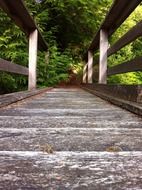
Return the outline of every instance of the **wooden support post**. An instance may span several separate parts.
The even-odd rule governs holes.
[[[108,42],[108,34],[105,30],[101,30],[100,33],[100,53],[99,68],[99,84],[106,84],[107,82],[107,52],[109,43]]]
[[[38,33],[37,29],[35,30],[30,34],[29,39],[29,74],[28,89],[31,90],[35,89],[36,87],[36,74],[37,58],[37,54],[38,38]]]
[[[87,66],[88,68],[87,64],[85,64],[83,70],[83,83],[86,84],[87,82]]]
[[[91,84],[93,83],[93,53],[90,51],[88,51],[88,83]]]

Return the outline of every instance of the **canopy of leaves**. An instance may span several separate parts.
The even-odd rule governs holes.
[[[52,86],[57,84],[61,81],[68,81],[70,72],[71,70],[75,70],[80,73],[81,71],[81,65],[83,62],[82,58],[105,16],[113,1],[111,0],[43,0],[41,1],[29,0],[24,1],[32,16],[36,21],[43,35],[49,46],[49,52],[38,52],[38,86]],[[23,32],[12,22],[2,10],[0,12],[0,57],[25,66],[28,66],[28,40]],[[0,88],[1,92],[9,92],[27,88],[27,77],[0,72]],[[141,51],[142,40],[139,39],[124,48],[114,55],[109,58],[109,66],[113,66],[122,62],[127,59],[130,59],[138,55],[141,55]],[[137,23],[142,15],[142,6],[139,6],[137,9],[111,38],[110,43],[112,44],[129,29]],[[111,77],[107,80],[111,83],[126,83],[130,84],[137,83],[142,83],[141,81],[142,76],[140,72],[138,73],[130,73]]]

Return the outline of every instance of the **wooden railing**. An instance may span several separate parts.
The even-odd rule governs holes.
[[[29,76],[28,85],[28,89],[31,90],[35,89],[36,87],[36,77],[37,57],[37,50],[39,49],[45,51],[47,51],[48,48],[46,43],[43,38],[37,26],[32,18],[29,13],[24,4],[22,0],[10,1],[12,0],[0,0],[0,8],[2,8],[4,12],[6,12],[9,17],[14,21],[17,26],[19,26],[22,31],[26,34],[29,40],[29,67],[24,67],[20,65],[15,64],[2,59],[0,59],[0,70],[8,72],[20,74]]]
[[[109,68],[108,67],[107,61],[108,57],[114,54],[122,48],[135,40],[139,37],[142,36],[142,21],[140,22],[130,30],[123,36],[114,44],[110,47],[109,46],[109,39],[112,35],[128,17],[142,1],[142,0],[115,0],[112,6],[103,23],[95,36],[89,48],[88,47],[87,58],[87,62],[84,67],[83,74],[83,83],[87,83],[92,84],[93,82],[93,65],[99,63],[99,84],[106,84],[107,82],[107,76],[116,75],[114,74],[119,74],[136,71],[142,71],[142,57],[136,57],[136,58],[132,60],[113,67]],[[93,59],[95,51],[98,50],[99,48],[100,54],[99,59],[95,64]]]
[[[10,62],[3,59],[0,59],[0,70],[3,71],[14,73],[28,76],[29,75],[29,71],[28,68],[17,64],[14,64]]]

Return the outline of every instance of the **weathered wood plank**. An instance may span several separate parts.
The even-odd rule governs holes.
[[[83,85],[82,88],[101,98],[110,102],[113,104],[123,108],[138,115],[142,116],[142,105],[141,107],[142,99],[142,86],[127,85],[100,85],[94,84],[96,85]]]
[[[131,0],[115,0],[111,8],[104,21],[94,38],[89,48],[89,50],[96,51],[98,49],[99,45],[99,41],[100,31],[101,29],[105,29],[108,30],[108,37],[110,37],[117,29],[126,19],[133,11],[141,2],[141,0],[129,1]]]
[[[42,88],[44,89],[39,89],[31,91],[25,91],[17,92],[9,94],[0,95],[0,108],[4,107],[17,102],[30,97],[36,95],[47,91],[51,89],[52,88]]]
[[[137,57],[139,58],[136,58],[130,61],[125,62],[121,64],[108,69],[107,75],[109,76],[112,75],[125,73],[130,72],[138,71],[142,71],[142,57]]]
[[[141,139],[142,128],[140,127],[136,129],[128,128],[112,128],[114,127],[106,128],[74,128],[70,127],[66,128],[59,127],[57,128],[32,128],[26,129],[4,128],[0,128],[0,151],[4,150],[7,151],[11,150],[20,151],[39,151],[42,149],[42,145],[46,144],[48,138],[48,143],[52,145],[56,151],[66,151],[70,150],[75,151],[104,151],[108,148],[107,144],[110,145],[121,141],[121,146],[124,151],[130,150],[141,151],[142,149],[142,140],[138,144],[136,140]],[[107,110],[101,109],[100,115],[105,110],[111,119],[115,119],[114,114],[114,110]],[[118,114],[122,116],[127,112],[120,109]],[[5,137],[8,137],[6,142]],[[27,142],[26,139],[30,139]],[[82,146],[83,143],[86,146]],[[22,143],[20,142],[22,138]],[[131,114],[128,116],[132,116]],[[96,112],[96,110],[93,111]],[[112,114],[112,118],[111,117]]]
[[[3,59],[0,59],[0,70],[3,71],[9,72],[12,73],[20,74],[24,75],[28,75],[29,73],[28,68],[17,64],[12,63]]]
[[[0,6],[8,15],[16,24],[18,26],[19,26],[22,31],[28,36],[34,30],[38,28],[35,22],[29,13],[22,0],[18,0],[14,1],[14,3],[10,0],[0,0]],[[39,49],[41,50],[45,50],[45,52],[48,48],[46,43],[41,34],[39,30],[38,29],[39,38],[38,42],[39,44]]]
[[[116,152],[114,153],[97,151],[90,152],[88,151],[84,152],[62,151],[62,150],[53,154],[48,154],[43,152],[31,151],[16,151],[0,152],[0,161],[1,177],[0,186],[2,190],[17,189],[43,190],[52,189],[60,189],[65,190],[70,189],[78,189],[82,190],[86,189],[90,190],[97,189],[105,190],[106,189],[141,189],[142,163],[142,152],[129,151],[123,152]]]
[[[93,54],[90,50],[88,53],[88,83],[92,84],[93,82]]]
[[[99,83],[102,84],[106,84],[107,82],[107,58],[108,42],[108,34],[105,30],[101,30],[100,33],[100,54],[99,69]]]
[[[142,150],[141,127],[142,119],[132,114],[78,88],[70,88],[56,88],[49,92],[42,95],[37,98],[33,98],[21,104],[8,107],[0,111],[0,172],[0,188],[5,190],[28,189],[36,190],[59,189],[86,189],[90,190],[99,189],[122,189],[141,189],[142,161]]]
[[[82,81],[85,85],[87,82],[87,69],[88,65],[86,64],[85,63],[83,70],[83,81]]]
[[[139,22],[139,23],[130,30],[116,42],[113,46],[108,49],[108,56],[109,56],[115,53],[125,46],[139,37],[142,36],[142,29],[141,31],[142,25],[142,21]]]
[[[117,85],[113,84],[114,85],[108,84],[110,85],[102,84],[93,84],[92,86],[88,84],[89,85],[83,85],[90,89],[104,93],[115,97],[118,98],[126,100],[133,102],[142,103],[142,85],[127,85],[115,84]]]

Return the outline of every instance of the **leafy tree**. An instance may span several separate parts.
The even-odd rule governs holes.
[[[94,36],[101,24],[108,10],[112,3],[112,0],[43,0],[41,1],[29,0],[24,1],[32,16],[36,21],[40,30],[48,44],[49,48],[48,52],[38,52],[38,64],[37,68],[38,72],[38,86],[50,86],[55,85],[63,81],[69,81],[71,72],[75,73],[79,76],[81,76],[82,68],[83,56]],[[28,66],[28,41],[25,35],[20,30],[7,16],[3,11],[0,11],[0,28],[1,26],[0,35],[0,57],[13,62],[26,66]],[[132,58],[141,55],[141,49],[142,41],[140,37],[135,42],[130,44],[122,49],[116,54],[109,58],[109,67],[114,66]],[[27,85],[27,77],[1,72],[0,75],[0,88],[1,92],[9,92],[24,89]],[[139,6],[136,10],[112,37],[109,42],[112,44],[120,37],[140,20],[140,14],[142,17],[142,6]],[[136,73],[131,73],[112,76],[107,80],[111,83],[126,83],[130,84],[137,83],[141,83],[142,75],[140,71]]]
[[[133,59],[138,56],[140,56],[142,55],[142,51],[141,46],[142,48],[142,38],[138,38],[138,39],[126,46],[119,51],[115,54],[109,58],[109,67],[117,65],[129,60]],[[139,5],[136,9],[128,18],[122,25],[115,33],[110,40],[111,44],[115,43],[115,41],[125,34],[125,33],[138,23],[141,19],[142,13],[142,5]],[[130,72],[132,73],[128,73],[117,75],[116,75],[109,77],[108,82],[116,84],[116,83],[123,84],[142,84],[142,72]]]

